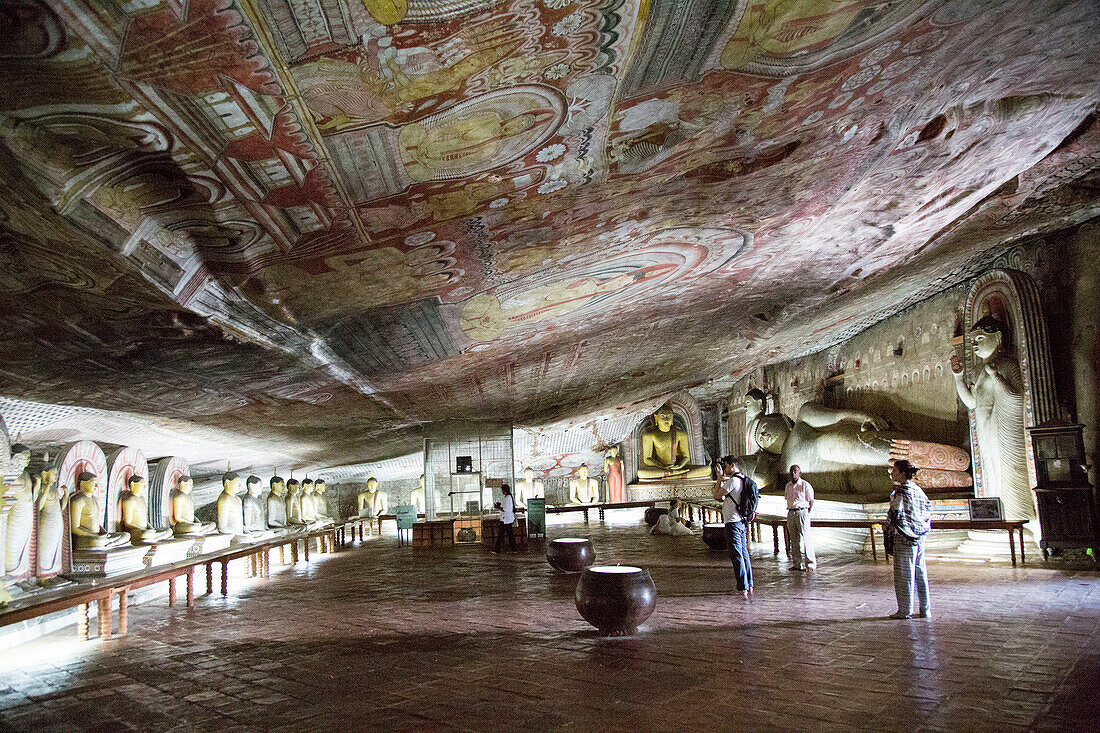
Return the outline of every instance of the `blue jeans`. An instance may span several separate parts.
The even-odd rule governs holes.
[[[747,541],[747,524],[743,521],[725,523],[728,546],[732,563],[736,574],[737,590],[741,591],[753,589],[751,561]]]

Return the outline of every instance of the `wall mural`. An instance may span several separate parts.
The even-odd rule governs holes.
[[[671,393],[710,384],[715,396],[752,366],[814,351],[958,280],[1003,241],[1081,221],[1094,209],[1073,187],[1100,167],[1100,131],[1085,124],[1100,102],[1100,21],[1085,3],[1000,2],[994,14],[979,0],[789,0],[656,3],[639,0],[166,0],[105,5],[89,0],[3,0],[7,25],[0,51],[0,301],[7,318],[0,395],[173,418],[293,447],[291,463],[356,463],[415,451],[422,422],[475,413],[535,425],[610,413],[639,419]]]

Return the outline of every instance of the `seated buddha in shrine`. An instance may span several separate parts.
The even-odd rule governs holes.
[[[171,539],[173,535],[173,530],[169,529],[160,530],[150,527],[148,521],[148,506],[144,495],[146,486],[145,478],[136,474],[127,479],[126,488],[120,495],[118,504],[119,510],[119,527],[130,533],[132,544],[151,544]]]
[[[84,471],[77,477],[77,492],[69,501],[70,529],[74,548],[84,550],[105,550],[123,546],[131,543],[131,535],[127,532],[106,532],[102,526],[103,511],[94,493],[98,486],[98,477],[93,472]]]
[[[674,413],[671,407],[664,405],[653,416],[653,422],[642,431],[641,438],[640,465],[638,469],[638,476],[640,481],[651,481],[675,479],[710,478],[711,474],[709,466],[695,466],[690,464],[688,434],[674,424]]]

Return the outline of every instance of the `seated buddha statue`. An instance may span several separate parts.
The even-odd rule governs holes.
[[[711,469],[707,466],[694,466],[690,464],[688,434],[674,425],[674,413],[671,407],[664,405],[653,416],[653,424],[645,428],[641,435],[641,465],[638,469],[639,480],[648,481],[694,478],[711,478]]]
[[[599,482],[595,479],[589,478],[589,469],[586,464],[582,464],[578,469],[578,473],[577,478],[570,480],[569,485],[570,503],[580,505],[597,503],[599,499]]]
[[[131,535],[127,532],[107,533],[102,526],[102,509],[94,494],[98,484],[98,478],[93,472],[84,471],[77,477],[77,492],[69,501],[70,530],[74,548],[84,550],[102,550],[120,547],[131,543]]]
[[[152,544],[173,538],[173,529],[158,530],[150,527],[148,521],[148,508],[144,493],[146,484],[144,477],[135,474],[127,480],[126,489],[121,492],[118,503],[119,511],[119,525],[121,529],[130,533],[132,544]]]
[[[270,490],[266,502],[266,518],[268,528],[279,530],[288,528],[285,497],[286,491],[285,480],[277,475],[273,475],[269,483]]]
[[[545,496],[543,482],[535,480],[535,472],[533,468],[529,467],[525,467],[523,473],[523,480],[517,482],[515,492],[515,501],[517,507],[526,508],[528,500],[534,498],[541,498]]]
[[[239,475],[232,471],[227,471],[222,478],[223,489],[217,500],[217,525],[219,533],[232,535],[234,544],[240,544],[266,538],[274,535],[265,530],[261,532],[251,533],[245,530],[243,503],[239,495],[241,488]]]
[[[244,533],[249,536],[251,540],[256,541],[273,537],[276,533],[268,528],[265,503],[261,496],[262,490],[262,483],[258,476],[250,475],[246,482],[246,492],[242,500],[243,519]]]
[[[331,525],[335,524],[335,520],[329,512],[328,502],[326,497],[327,485],[324,479],[319,479],[314,480],[314,502],[317,516],[317,520],[326,525]]]
[[[218,533],[216,524],[208,522],[196,522],[194,501],[191,495],[193,488],[193,480],[189,475],[183,475],[177,481],[176,488],[170,492],[169,503],[169,523],[172,528],[174,536],[182,538],[193,538]]]
[[[358,516],[376,518],[381,515],[388,513],[388,497],[386,493],[378,490],[378,483],[377,478],[371,477],[367,480],[366,491],[359,494],[357,498]]]
[[[285,501],[286,512],[288,525],[300,528],[304,528],[306,524],[303,518],[303,510],[301,488],[301,483],[296,479],[291,478],[286,484],[287,491]]]
[[[426,510],[425,507],[425,475],[421,474],[418,480],[418,486],[411,491],[409,503],[415,507],[417,514],[424,514]]]
[[[5,574],[18,579],[25,578],[32,573],[31,562],[31,538],[34,525],[35,499],[38,483],[27,470],[31,456],[30,447],[17,443],[11,447],[11,458],[4,483],[6,490],[6,498],[10,507],[6,519],[6,532],[4,536],[4,559],[0,574]]]

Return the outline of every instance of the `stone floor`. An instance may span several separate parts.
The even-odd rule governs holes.
[[[600,562],[639,564],[650,569],[659,592],[657,610],[634,638],[605,639],[596,635],[577,614],[572,597],[577,577],[553,573],[536,542],[527,554],[494,556],[479,548],[424,550],[400,549],[392,535],[273,575],[269,580],[232,581],[230,597],[202,597],[191,611],[158,601],[130,609],[130,635],[112,641],[76,643],[70,631],[54,634],[4,653],[0,666],[0,730],[370,730],[687,730],[1096,731],[1100,725],[1100,576],[1095,571],[1047,570],[1036,557],[1027,567],[941,562],[930,565],[934,619],[895,621],[884,618],[895,609],[889,565],[852,555],[822,557],[816,574],[795,573],[771,554],[770,539],[755,546],[756,594],[750,601],[735,595],[728,559],[706,551],[698,537],[649,537],[634,526],[595,524],[551,525],[550,536],[584,535],[593,538]]]

